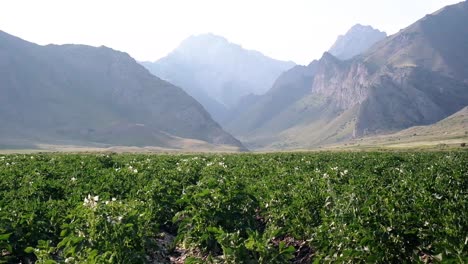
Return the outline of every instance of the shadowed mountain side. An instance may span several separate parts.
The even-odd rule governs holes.
[[[412,148],[421,149],[431,148],[442,149],[450,147],[460,148],[464,145],[467,149],[468,137],[468,107],[464,107],[463,109],[448,117],[434,124],[423,126],[415,126],[395,133],[361,138],[352,140],[336,145],[325,146],[331,149],[380,149],[384,148],[389,149],[408,149]]]
[[[349,60],[343,61],[326,52],[318,62],[314,62],[313,70],[305,70],[308,74],[305,83],[302,75],[289,75],[287,84],[281,87],[281,92],[275,101],[271,95],[278,90],[274,87],[263,96],[234,123],[225,127],[249,146],[257,148],[294,148],[311,147],[345,141],[352,138],[393,132],[414,126],[432,124],[454,113],[464,107],[468,101],[468,26],[468,1],[454,5],[446,7],[436,13],[427,16],[399,32],[377,43],[364,53]],[[277,83],[287,75],[287,73],[278,79]],[[259,103],[266,101],[271,103]]]
[[[54,45],[40,46],[20,39],[0,31],[0,118],[2,122],[1,137],[6,138],[44,140],[77,140],[83,142],[103,142],[116,145],[167,146],[167,136],[198,139],[214,144],[227,144],[242,148],[241,143],[223,130],[210,116],[201,105],[179,88],[152,75],[127,54],[104,47],[97,48],[83,45]]]
[[[316,67],[317,62],[313,62],[308,66],[296,66],[281,75],[276,81],[271,89],[265,94],[257,98],[249,104],[239,107],[240,114],[228,122],[225,127],[229,131],[235,134],[243,136],[255,134],[257,130],[261,129],[270,122],[282,122],[283,120],[276,119],[278,114],[289,106],[309,93]],[[284,127],[278,127],[276,130],[284,129]]]
[[[210,113],[217,121],[222,122],[229,116],[228,110],[237,104],[241,98],[250,94],[263,94],[269,89],[280,74],[293,67],[294,63],[271,59],[257,51],[247,50],[236,44],[231,43],[222,37],[211,34],[204,34],[187,38],[173,51],[165,57],[155,62],[142,62],[152,73],[181,87],[189,94],[198,100]]]
[[[370,89],[370,93],[367,99],[361,105],[356,126],[356,136],[384,133],[391,131],[397,131],[415,125],[426,125],[434,123],[454,113],[468,104],[468,84],[418,67],[405,68],[393,69],[391,75],[384,75],[377,81],[373,85]]]

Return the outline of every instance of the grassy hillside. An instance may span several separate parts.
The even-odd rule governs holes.
[[[425,126],[417,126],[406,129],[396,133],[378,136],[366,137],[349,141],[343,144],[326,146],[327,148],[338,149],[375,149],[379,148],[394,149],[433,149],[462,148],[461,144],[465,143],[468,144],[468,106],[460,111],[434,124]]]

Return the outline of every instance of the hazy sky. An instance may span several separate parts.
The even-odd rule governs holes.
[[[306,64],[317,58],[332,45],[338,35],[344,33],[356,23],[371,25],[390,34],[395,33],[423,16],[447,5],[459,2],[461,0],[228,0],[126,0],[0,0],[0,30],[39,44],[54,44],[76,43],[96,46],[105,45],[128,53],[138,60],[155,60],[164,56],[178,45],[182,40],[191,35],[211,32],[225,37],[232,42],[237,43],[248,49],[254,49],[274,58],[293,61],[302,64]]]

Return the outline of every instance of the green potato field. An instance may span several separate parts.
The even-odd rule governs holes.
[[[42,154],[0,155],[0,263],[271,263],[468,263],[468,152],[407,152],[389,153],[367,152],[317,153],[162,155],[134,154]]]

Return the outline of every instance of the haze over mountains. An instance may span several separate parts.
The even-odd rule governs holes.
[[[452,114],[468,104],[468,27],[468,1],[455,5],[446,7],[432,15],[428,15],[407,28],[377,43],[364,53],[349,60],[343,61],[326,52],[320,60],[312,62],[308,67],[297,66],[279,77],[273,88],[226,126],[228,130],[246,142],[250,147],[261,148],[291,148],[310,147],[347,140],[354,137],[391,132],[417,125],[431,124]]]
[[[222,37],[211,34],[192,36],[183,41],[175,50],[165,57],[155,62],[143,62],[141,63],[157,76],[181,87],[189,94],[199,101],[217,121],[222,122],[226,119],[229,110],[237,104],[241,98],[250,94],[263,94],[269,89],[280,74],[294,66],[294,62],[288,62],[271,59],[256,51],[247,50],[236,44],[230,42]]]
[[[83,45],[54,45],[40,46],[23,40],[0,31],[0,119],[2,124],[0,128],[0,145],[14,145],[20,142],[78,142],[75,144],[103,143],[113,145],[175,147],[182,146],[181,141],[189,139],[215,144],[232,146],[239,149],[243,148],[240,142],[224,131],[210,116],[201,105],[181,89],[152,75],[127,54],[104,47],[97,48]]]
[[[250,149],[284,149],[311,148],[360,138],[405,131],[414,126],[431,125],[468,106],[468,0],[442,9],[423,18],[392,36],[368,26],[355,25],[318,59],[305,66],[269,58],[256,51],[247,50],[216,35],[208,34],[189,37],[167,56],[155,62],[138,63],[127,54],[104,47],[97,48],[83,45],[55,45],[39,46],[0,31],[0,148],[36,143],[119,146],[154,146],[171,149],[183,149],[189,146],[227,147],[234,150],[245,150],[239,139]],[[449,123],[443,122],[430,131],[438,131],[439,126]],[[465,129],[465,125],[456,125],[456,129]]]
[[[364,26],[360,24],[357,24],[350,29],[345,35],[340,35],[334,44],[328,52],[334,56],[342,60],[347,60],[368,50],[371,46],[387,37],[387,34],[376,29],[370,26]]]

